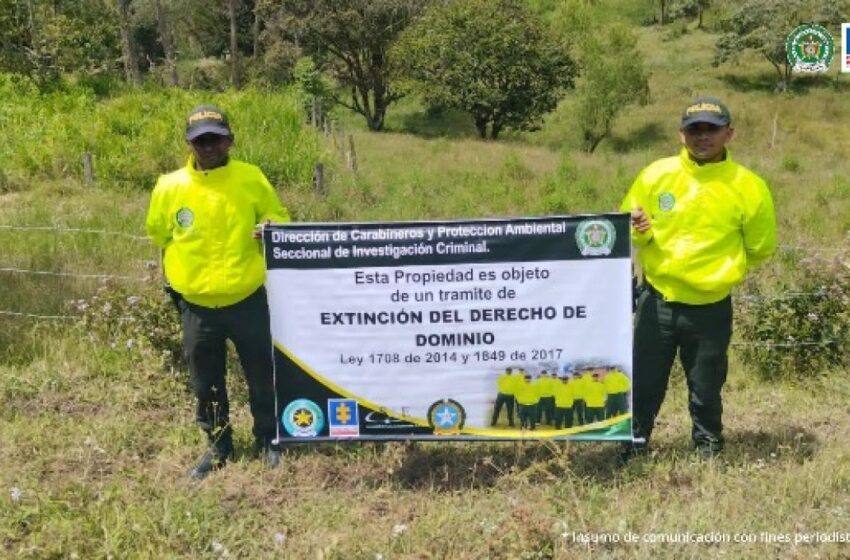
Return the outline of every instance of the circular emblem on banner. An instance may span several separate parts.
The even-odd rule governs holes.
[[[456,401],[452,399],[443,399],[433,403],[428,410],[427,416],[429,424],[433,429],[435,434],[459,433],[465,422],[466,414],[462,406]]]
[[[610,254],[616,240],[616,231],[612,223],[606,219],[592,219],[581,222],[578,226],[576,232],[576,239],[579,250],[583,256],[605,256]]]
[[[288,404],[281,416],[281,421],[286,432],[295,437],[313,437],[317,436],[324,426],[324,416],[317,404],[310,400],[306,399],[298,399]]]
[[[659,195],[658,200],[658,205],[660,210],[667,212],[673,209],[675,205],[675,198],[673,194],[668,192],[666,192]]]
[[[178,224],[182,227],[187,228],[193,224],[194,220],[194,215],[191,209],[184,207],[177,211],[176,216],[176,220]]]
[[[793,30],[786,40],[786,54],[794,72],[813,73],[821,73],[827,71],[834,52],[834,44],[833,39],[829,33],[824,27],[814,24],[807,24],[799,26]]]

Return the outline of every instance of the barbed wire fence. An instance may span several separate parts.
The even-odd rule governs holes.
[[[16,225],[0,224],[0,231],[14,231],[36,233],[77,234],[88,234],[106,237],[122,238],[146,243],[150,243],[149,237],[124,232],[101,229],[71,227],[52,225]],[[91,273],[39,270],[5,266],[0,266],[0,274],[13,274],[75,278],[94,280],[139,283],[150,283],[154,280],[151,275],[135,276],[100,273]],[[840,342],[834,338],[821,340],[772,342],[768,341],[733,341],[730,346],[739,347],[793,348],[807,346],[821,346],[826,347]],[[765,301],[815,297],[823,297],[827,294],[822,291],[808,292],[789,291],[761,294],[742,293],[734,296],[741,301]],[[25,319],[48,321],[58,321],[79,320],[81,316],[70,314],[42,314],[10,309],[0,309],[0,316]],[[780,245],[777,249],[789,253],[799,252],[809,254],[841,254],[848,249],[837,247],[816,247],[796,245]],[[156,267],[161,275],[161,261]]]

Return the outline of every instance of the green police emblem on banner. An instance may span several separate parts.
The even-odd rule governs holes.
[[[658,206],[660,210],[667,212],[673,209],[676,201],[675,197],[672,193],[666,192],[659,195],[658,202]]]
[[[794,72],[809,73],[822,73],[827,71],[834,52],[834,42],[828,31],[823,26],[812,24],[807,24],[796,27],[788,37],[786,43],[786,54]]]
[[[194,220],[194,215],[191,209],[184,207],[177,211],[176,216],[176,220],[178,224],[182,227],[187,228],[193,224]]]
[[[576,232],[576,240],[580,251],[583,256],[606,256],[610,254],[616,240],[616,231],[612,223],[605,219],[594,219],[581,222],[578,226]]]

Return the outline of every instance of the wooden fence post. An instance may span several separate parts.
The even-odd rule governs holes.
[[[348,148],[347,161],[348,167],[352,172],[356,173],[358,169],[357,160],[354,141],[353,135],[349,134],[348,139]]]
[[[323,163],[317,162],[314,167],[314,189],[315,193],[319,196],[325,196],[324,169]]]
[[[92,185],[95,180],[95,176],[93,158],[92,154],[87,151],[82,155],[83,165],[83,177],[85,185]]]

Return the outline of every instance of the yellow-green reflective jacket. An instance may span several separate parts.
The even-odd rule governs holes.
[[[754,173],[733,161],[727,150],[725,161],[699,166],[690,159],[687,150],[683,149],[679,156],[662,159],[651,164],[639,174],[621,205],[623,212],[642,207],[651,221],[651,229],[643,235],[632,229],[632,239],[639,250],[638,255],[643,272],[649,282],[668,300],[691,304],[705,304],[723,300],[730,292],[731,288],[742,281],[748,269],[756,266],[771,256],[776,249],[776,227],[772,198],[766,183]]]
[[[608,393],[608,394],[623,393],[627,392],[630,388],[631,384],[629,379],[624,372],[617,370],[611,370],[605,375],[603,382]]]
[[[497,380],[498,392],[509,395],[514,395],[517,387],[516,378],[519,377],[512,374],[502,373]]]
[[[581,399],[585,400],[588,389],[588,384],[592,382],[592,374],[585,374],[578,377],[573,377],[570,382],[573,385],[574,399]]]
[[[533,405],[539,403],[539,397],[537,391],[532,383],[523,382],[522,384],[518,386],[515,395],[516,403],[523,405]]]
[[[575,397],[574,392],[574,388],[575,382],[569,381],[566,383],[559,381],[555,388],[555,401],[556,407],[563,408],[568,408],[573,406]]]
[[[586,382],[584,394],[585,394],[585,400],[587,407],[601,408],[605,406],[607,392],[603,382],[591,379]]]
[[[544,377],[539,377],[533,381],[533,385],[537,391],[539,397],[550,397],[554,395],[554,388],[552,383],[552,379],[548,376]]]
[[[265,279],[265,264],[260,241],[252,238],[256,225],[265,221],[288,222],[289,216],[269,182],[257,166],[232,159],[224,166],[208,171],[196,170],[191,156],[186,166],[174,172],[160,177],[153,191],[146,221],[147,233],[164,252],[163,264],[168,282],[191,303],[207,307],[220,307],[234,304],[249,296],[263,284]]]

